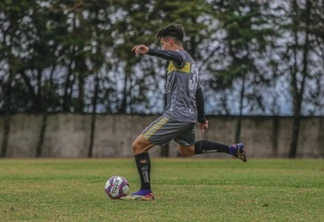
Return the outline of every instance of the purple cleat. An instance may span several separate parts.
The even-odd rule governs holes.
[[[154,200],[154,196],[151,190],[139,190],[139,191],[130,195],[119,198],[122,200],[137,200],[146,201],[150,201]]]
[[[231,154],[239,159],[240,159],[244,162],[247,162],[246,152],[244,148],[244,144],[240,143],[236,144],[234,144],[229,146],[229,150],[230,154]]]

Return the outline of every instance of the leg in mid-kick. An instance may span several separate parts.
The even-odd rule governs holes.
[[[229,145],[224,144],[210,141],[200,140],[201,141],[197,141],[192,145],[184,145],[180,143],[177,144],[177,148],[180,155],[185,157],[202,154],[211,153],[226,153],[230,154],[244,162],[247,162],[247,158],[246,151],[244,147],[244,144],[240,143]]]
[[[246,152],[242,143],[232,144],[234,145],[228,145],[220,143],[209,141],[203,140],[195,141],[195,124],[189,124],[187,128],[184,130],[174,139],[177,143],[177,148],[180,155],[185,157],[189,157],[195,155],[210,153],[227,153],[232,155],[245,162],[247,161]]]

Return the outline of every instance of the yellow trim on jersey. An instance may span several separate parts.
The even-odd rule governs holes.
[[[159,121],[152,126],[151,127],[148,131],[145,132],[143,136],[144,136],[144,138],[148,140],[151,136],[152,136],[161,128],[169,121],[169,119],[165,117],[162,117]]]
[[[176,68],[173,62],[170,61],[167,69],[168,73],[176,70],[179,71],[187,73],[190,73],[191,69],[191,64],[188,62],[186,62],[185,66],[182,68]]]

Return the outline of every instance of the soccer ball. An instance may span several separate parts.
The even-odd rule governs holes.
[[[122,197],[127,195],[129,191],[129,184],[127,180],[123,177],[119,176],[111,176],[107,181],[105,185],[105,191],[108,196],[112,199],[119,199]]]

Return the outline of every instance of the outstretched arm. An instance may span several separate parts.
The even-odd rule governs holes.
[[[138,46],[134,46],[132,50],[133,51],[137,54],[146,54],[159,57],[164,59],[173,61],[175,63],[180,66],[183,62],[183,58],[179,52],[178,51],[168,50],[151,49],[144,45],[136,45]]]
[[[183,62],[183,58],[180,54],[179,52],[170,50],[163,50],[153,49],[149,49],[148,53],[146,54],[156,56],[164,59],[173,61],[175,63],[180,66]]]

